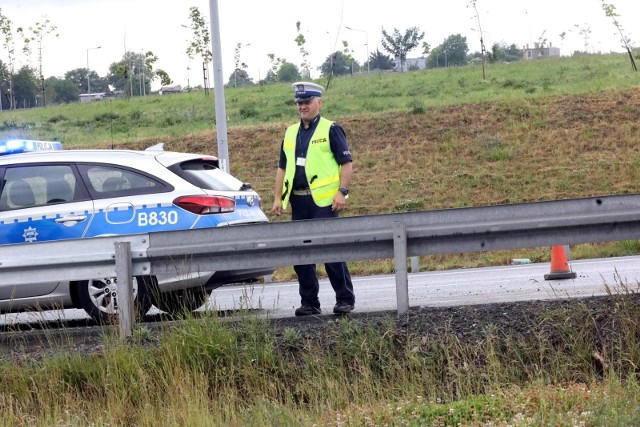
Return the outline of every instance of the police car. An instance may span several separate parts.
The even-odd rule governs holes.
[[[163,151],[162,143],[143,151],[121,150],[63,150],[60,142],[13,139],[0,141],[0,245],[30,244],[40,242],[165,231],[205,228],[242,224],[267,222],[258,194],[248,185],[219,169],[217,159],[211,156]],[[111,321],[117,314],[117,296],[115,278],[88,278],[77,282],[51,282],[17,286],[9,283],[0,283],[0,312],[11,312],[45,308],[83,308],[91,317],[100,322]],[[138,276],[133,279],[136,307],[143,314],[154,304],[163,311],[192,310],[202,306],[211,290],[223,284],[251,279],[274,272],[266,269],[249,269],[241,271],[199,272],[187,277]]]

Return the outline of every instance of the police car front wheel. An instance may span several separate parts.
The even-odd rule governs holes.
[[[99,323],[111,323],[116,320],[118,312],[118,303],[117,278],[101,278],[99,279],[92,279],[78,282],[78,295],[81,306],[87,313],[92,318]],[[155,283],[154,277],[148,276],[135,276],[132,282],[134,302],[134,307],[136,315],[141,317],[152,307],[151,299],[148,291]]]

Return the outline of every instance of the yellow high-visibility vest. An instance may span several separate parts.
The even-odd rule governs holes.
[[[305,173],[314,202],[320,207],[330,206],[333,202],[333,198],[338,191],[340,184],[340,173],[341,167],[336,161],[330,147],[329,138],[329,131],[333,122],[321,117],[309,143],[305,165]],[[283,149],[287,160],[283,185],[282,200],[282,208],[286,209],[291,192],[296,168],[296,143],[300,122],[286,129],[283,145]]]

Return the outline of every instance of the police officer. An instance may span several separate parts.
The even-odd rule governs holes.
[[[300,220],[337,217],[339,211],[345,207],[352,173],[352,159],[343,127],[320,116],[323,86],[308,82],[297,82],[292,85],[300,121],[286,129],[280,152],[279,166],[276,174],[274,200],[272,211],[279,216],[290,201],[292,210],[292,220]],[[349,271],[345,262],[325,263],[326,272],[336,295],[336,303],[333,309],[334,314],[347,314],[354,309],[355,297]],[[319,287],[315,264],[293,266],[298,277],[301,306],[295,310],[296,316],[320,314]]]

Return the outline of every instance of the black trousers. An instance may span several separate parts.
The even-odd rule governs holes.
[[[355,304],[355,297],[352,283],[349,271],[345,262],[337,262],[333,263],[325,263],[325,268],[330,282],[336,294],[336,302],[340,303]],[[294,269],[298,277],[299,285],[299,291],[301,298],[301,304],[320,308],[320,302],[318,298],[319,289],[319,285],[315,263],[307,265],[295,265]],[[331,210],[331,206],[325,207],[318,207],[313,200],[312,195],[298,196],[292,195],[290,199],[292,210],[292,220],[302,220],[338,217],[338,213]]]

